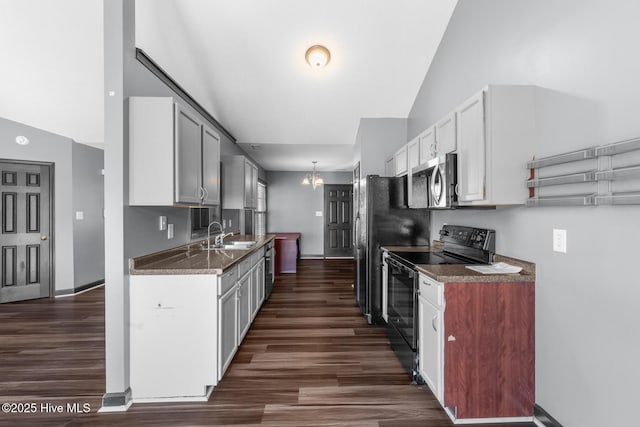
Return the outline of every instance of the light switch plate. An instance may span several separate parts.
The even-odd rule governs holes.
[[[323,212],[321,211],[315,211],[315,216],[317,217],[321,217],[323,216]]]
[[[82,211],[76,211],[76,220],[84,220],[84,212]]]
[[[555,252],[566,253],[567,251],[567,231],[563,229],[553,229],[553,249]]]
[[[160,216],[159,219],[159,230],[162,231],[166,230],[167,228],[167,217],[165,216]]]
[[[174,224],[168,224],[167,229],[167,239],[173,239],[174,237]]]

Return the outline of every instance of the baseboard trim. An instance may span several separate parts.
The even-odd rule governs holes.
[[[99,287],[104,286],[104,279],[102,279],[97,281],[83,285],[73,289],[69,289],[59,290],[55,292],[55,298],[74,296],[94,289]]]
[[[560,423],[538,404],[534,404],[534,421],[538,426],[543,427],[563,427],[561,423]]]

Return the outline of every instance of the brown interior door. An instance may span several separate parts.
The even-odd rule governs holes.
[[[324,244],[324,257],[353,257],[352,244],[352,193],[353,189],[352,184],[336,185],[325,185],[324,192],[325,227]]]
[[[46,297],[50,295],[51,276],[50,269],[51,228],[50,223],[50,166],[46,165],[11,162],[0,162],[0,200],[1,216],[0,241],[0,303]]]

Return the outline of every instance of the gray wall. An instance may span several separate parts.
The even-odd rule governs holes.
[[[104,185],[102,171],[104,164],[104,154],[103,150],[80,144],[72,144],[73,190],[73,243],[74,265],[74,287],[77,288],[91,283],[104,281]],[[83,212],[84,219],[80,220],[74,215],[79,211]]]
[[[301,256],[315,257],[324,255],[324,216],[320,217],[315,216],[316,211],[324,211],[324,190],[322,185],[314,190],[309,186],[305,186],[301,184],[307,172],[281,172],[267,171],[267,178],[269,183],[267,189],[267,233],[282,232],[301,232]],[[350,184],[352,180],[352,172],[318,172],[326,184]]]
[[[360,161],[360,173],[361,177],[373,174],[383,176],[385,175],[385,159],[391,156],[401,147],[407,143],[407,119],[401,118],[362,118],[359,123],[354,150],[354,165]]]
[[[500,208],[495,211],[470,211],[432,212],[432,230],[439,230],[444,222],[497,229],[497,252],[534,261],[537,265],[536,304],[536,402],[567,427],[627,425],[635,415],[637,385],[640,381],[640,345],[635,328],[640,322],[636,242],[640,241],[640,206],[590,208]],[[640,82],[640,57],[638,53],[640,1],[566,0],[460,0],[409,117],[408,134],[411,139],[486,84],[533,84],[549,89],[543,96],[546,106],[538,111],[539,157],[640,136]],[[552,228],[567,229],[567,254],[552,252]]]
[[[16,160],[48,162],[54,163],[54,276],[55,294],[64,294],[73,292],[74,288],[104,279],[104,241],[102,207],[103,191],[101,175],[103,154],[102,150],[74,143],[71,139],[12,121],[0,118],[0,158]],[[30,139],[30,143],[24,147],[14,143],[16,135],[25,135]],[[75,210],[84,210],[86,221],[81,225],[75,219]]]

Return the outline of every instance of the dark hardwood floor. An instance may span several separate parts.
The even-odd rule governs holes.
[[[36,404],[36,413],[10,414],[0,412],[0,426],[30,425],[107,426],[153,425],[368,426],[439,427],[452,425],[426,386],[412,385],[388,345],[383,329],[369,326],[356,305],[353,288],[353,262],[349,260],[303,260],[298,263],[298,273],[278,276],[271,298],[261,309],[228,371],[207,403],[134,404],[127,413],[98,413],[104,388],[104,291],[100,288],[74,297],[52,300],[48,299],[0,305],[0,403]],[[89,413],[68,413],[66,406],[74,403],[90,405]],[[63,414],[45,413],[41,405],[64,405]],[[534,426],[527,423],[512,426]]]

